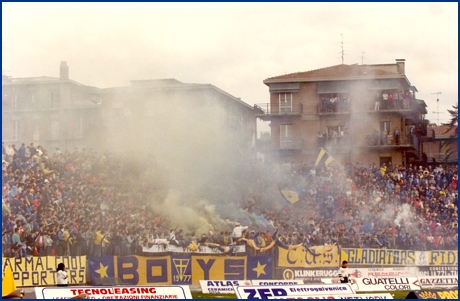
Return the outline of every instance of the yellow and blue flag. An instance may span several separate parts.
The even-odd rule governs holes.
[[[316,166],[323,164],[327,166],[331,163],[335,161],[336,163],[336,161],[327,151],[322,148],[321,148],[316,160],[315,163]]]

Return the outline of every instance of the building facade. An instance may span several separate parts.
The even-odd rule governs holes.
[[[255,145],[257,129],[255,113],[259,110],[222,90],[210,84],[195,84],[183,83],[175,79],[161,79],[159,80],[139,80],[131,81],[131,86],[110,88],[102,90],[103,108],[102,125],[104,129],[106,144],[115,149],[121,145],[133,145],[137,147],[158,145],[163,144],[165,148],[176,146],[185,148],[198,140],[203,146],[224,145],[229,150],[235,151],[244,157],[255,156]],[[139,132],[152,133],[139,142]]]
[[[433,141],[426,142],[423,144],[423,148],[427,156],[428,162],[430,164],[458,164],[458,141],[457,126],[453,127],[449,127],[448,125],[442,125],[430,124],[428,128],[435,133],[435,140]]]
[[[405,75],[405,60],[396,60],[396,64],[362,65],[338,65],[310,71],[288,74],[269,78],[263,81],[269,88],[270,102],[256,105],[264,112],[257,117],[270,122],[271,130],[271,150],[268,156],[275,160],[290,162],[314,162],[321,146],[340,163],[359,162],[369,164],[400,164],[426,162],[426,156],[423,152],[422,142],[434,140],[434,132],[427,127],[429,121],[424,118],[427,112],[425,101],[416,98],[417,90]]]
[[[59,77],[14,78],[6,76],[2,76],[2,141],[6,144],[15,144],[17,148],[23,143],[41,145],[52,152],[56,148],[71,150],[75,147],[84,147],[102,151],[127,149],[127,145],[133,144],[140,149],[148,145],[165,143],[166,136],[183,135],[184,140],[193,136],[205,143],[212,144],[224,139],[231,142],[226,145],[229,149],[233,148],[243,156],[255,154],[255,144],[257,131],[255,113],[259,110],[211,84],[186,84],[173,79],[132,81],[130,87],[119,87],[102,89],[85,85],[69,79],[69,68],[66,62],[61,62]],[[175,144],[182,139],[176,137]]]
[[[98,118],[101,114],[100,99],[100,89],[84,85],[69,79],[69,68],[66,62],[60,62],[60,77],[50,77],[14,78],[6,76],[2,76],[2,141],[8,144],[16,144],[17,148],[22,143],[29,145],[32,141],[36,145],[46,145],[49,150],[58,147],[65,148],[94,143],[96,137],[93,130],[98,124]]]

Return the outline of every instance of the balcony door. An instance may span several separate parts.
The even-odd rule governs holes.
[[[285,125],[280,125],[280,148],[283,149],[288,149],[292,148],[293,144],[292,131],[292,125],[290,124],[283,124]]]
[[[279,96],[279,113],[291,113],[292,111],[292,93],[280,93]]]

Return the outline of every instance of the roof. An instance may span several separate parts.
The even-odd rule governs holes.
[[[435,133],[436,140],[437,139],[445,139],[452,138],[456,135],[455,132],[457,128],[457,126],[455,126],[451,128],[450,127],[449,125],[436,125],[431,127]]]
[[[367,79],[390,78],[405,78],[405,76],[397,72],[396,64],[380,65],[348,65],[342,64],[304,72],[292,73],[269,78],[263,81],[265,84],[278,82],[301,81],[318,81],[354,79]]]
[[[73,80],[61,80],[60,78],[54,77],[43,76],[39,77],[35,77],[17,78],[13,78],[11,77],[3,81],[2,80],[2,85],[15,85],[36,84],[45,84],[54,83],[69,82],[75,84],[79,86],[84,86],[84,85],[80,83]]]
[[[106,88],[101,90],[107,93],[113,93],[123,91],[155,90],[191,90],[208,89],[213,90],[225,96],[246,108],[250,110],[254,110],[254,107],[250,105],[238,98],[222,90],[211,84],[183,83],[173,78],[168,79],[158,79],[136,80],[131,80],[131,86],[118,87]]]

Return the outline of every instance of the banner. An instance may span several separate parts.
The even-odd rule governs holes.
[[[258,280],[261,279],[273,279],[274,275],[273,274],[273,267],[274,265],[273,260],[274,256],[247,256],[247,270],[246,279]]]
[[[275,274],[275,279],[294,280],[301,280],[305,283],[317,283],[321,282],[321,278],[333,278],[338,277],[338,268],[312,269],[301,268],[289,269],[277,268]]]
[[[417,275],[418,277],[431,276],[454,276],[458,277],[458,266],[421,266],[417,268]]]
[[[201,254],[214,254],[212,255],[221,254],[225,254],[224,250],[231,250],[231,254],[238,253],[246,253],[246,245],[237,245],[232,247],[228,246],[223,246],[220,248],[206,246],[204,245],[196,246],[197,248],[194,252],[188,248],[169,244],[155,244],[151,245],[149,244],[142,247],[142,251],[146,253],[163,253],[167,252],[176,253]]]
[[[202,293],[207,294],[233,294],[235,293],[234,286],[250,286],[252,281],[248,280],[238,280],[228,281],[206,280],[199,280],[200,284],[202,292]]]
[[[338,246],[334,245],[325,245],[323,246],[315,246],[308,248],[301,246],[296,248],[290,249],[285,249],[278,246],[278,267],[303,268],[314,268],[333,267],[338,268],[340,260]]]
[[[70,285],[77,284],[86,284],[86,256],[43,256],[39,257],[8,258],[2,257],[3,272],[6,268],[10,264],[15,282],[17,287],[30,286],[39,286],[56,285],[56,279],[55,275],[57,271],[57,267],[60,262],[64,263],[68,276],[68,281]]]
[[[190,254],[186,254],[182,255],[178,254],[173,254],[175,255],[171,255],[171,264],[172,284],[177,285],[190,285],[192,282],[191,259]]]
[[[429,251],[428,261],[428,265],[431,266],[458,266],[458,250],[437,250],[435,251]]]
[[[241,256],[223,257],[221,256],[191,256],[192,264],[192,284],[199,284],[199,280],[211,280],[215,279],[232,280],[245,280],[247,265],[247,256]]]
[[[313,284],[311,285],[278,286],[259,286],[239,287],[235,287],[235,291],[238,299],[268,299],[269,297],[298,296],[312,295],[339,294],[356,294],[349,284]]]
[[[131,287],[127,286],[111,287],[104,287],[100,286],[94,287],[86,287],[76,286],[78,287],[42,288],[35,288],[36,299],[57,299],[72,298],[84,294],[88,295],[88,299],[192,299],[190,288],[187,286],[152,286],[146,287],[141,286]]]
[[[95,277],[102,278],[119,278],[123,284],[130,285],[147,285],[151,284],[160,285],[167,285],[172,283],[170,258],[169,256],[148,257],[132,256],[105,256],[101,257],[88,257],[88,265],[91,281],[95,284]]]
[[[370,292],[393,291],[416,290],[420,290],[420,285],[417,278],[413,277],[390,277],[386,278],[354,278],[359,292]]]
[[[370,265],[393,266],[397,265],[404,266],[415,266],[416,260],[416,251],[412,250],[381,249],[357,248],[343,248],[341,251],[341,260],[347,260],[350,268],[357,265]]]
[[[417,298],[422,299],[458,299],[458,290],[456,289],[454,290],[431,290],[417,291],[413,292],[416,296]]]

